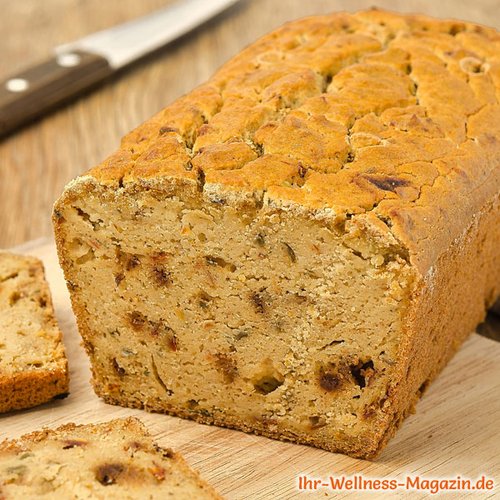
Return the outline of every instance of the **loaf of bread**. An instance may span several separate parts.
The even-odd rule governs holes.
[[[88,425],[67,424],[54,430],[43,430],[26,435],[17,440],[0,443],[0,498],[7,500],[22,500],[39,498],[68,499],[117,499],[121,500],[138,499],[155,499],[162,500],[168,498],[179,500],[208,499],[222,498],[189,467],[180,455],[169,449],[162,449],[155,444],[139,419],[127,417],[100,424]]]
[[[97,167],[70,183],[55,206],[54,221],[59,255],[84,343],[92,363],[94,389],[106,402],[162,412],[363,457],[375,457],[429,385],[499,295],[500,275],[500,35],[493,29],[469,23],[371,10],[352,14],[334,14],[292,22],[256,42],[226,64],[208,82],[179,99],[125,137],[119,150]]]
[[[55,317],[50,292],[44,276],[43,265],[38,259],[0,251],[0,413],[9,411],[33,407],[56,398],[66,397],[68,390],[68,367],[60,332]]]

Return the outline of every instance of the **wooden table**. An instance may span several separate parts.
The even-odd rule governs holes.
[[[210,76],[218,66],[260,35],[293,18],[336,10],[356,10],[377,5],[384,8],[405,11],[417,11],[441,17],[457,17],[500,27],[500,11],[497,0],[335,0],[244,0],[239,4],[198,30],[129,69],[98,90],[14,135],[0,143],[0,248],[12,246],[32,239],[51,234],[50,215],[52,204],[68,181],[100,161],[115,149],[121,136],[173,100]],[[2,40],[0,47],[0,79],[4,78],[13,72],[49,56],[54,46],[152,11],[172,2],[167,0],[0,0],[0,25]]]

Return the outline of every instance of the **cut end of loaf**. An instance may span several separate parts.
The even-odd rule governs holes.
[[[96,393],[109,402],[173,414],[363,457],[375,455],[400,417],[394,403],[395,388],[406,369],[404,328],[416,276],[403,251],[376,222],[362,217],[341,222],[295,209],[248,203],[236,207],[212,195],[181,188],[174,194],[168,180],[148,187],[129,184],[116,191],[85,178],[71,187],[56,206],[54,215],[59,251],[86,349],[91,359]]]

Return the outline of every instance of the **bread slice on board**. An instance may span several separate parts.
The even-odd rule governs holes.
[[[38,498],[91,499],[162,499],[171,498],[176,500],[217,499],[222,498],[189,467],[181,456],[171,450],[158,447],[153,441],[141,421],[135,418],[114,419],[106,423],[82,425],[68,424],[53,430],[43,430],[26,435],[16,440],[3,442],[0,446],[0,498],[10,500]]]
[[[117,153],[69,184],[53,211],[57,244],[81,335],[92,363],[95,391],[108,402],[167,413],[368,458],[379,452],[465,338],[480,323],[500,292],[500,34],[494,29],[465,22],[373,10],[312,17],[289,23],[254,43],[222,67],[209,81],[187,94],[127,135]]]
[[[68,366],[61,335],[54,313],[50,291],[44,276],[43,264],[36,258],[0,252],[0,412],[29,408],[67,395],[69,388]]]

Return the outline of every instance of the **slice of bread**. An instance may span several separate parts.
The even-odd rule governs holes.
[[[44,274],[42,262],[35,258],[0,252],[0,412],[29,408],[67,395],[69,382],[67,361],[62,341],[62,336],[56,321],[49,289]]]
[[[48,498],[137,499],[217,499],[222,498],[190,468],[179,454],[155,445],[143,424],[136,418],[114,419],[106,423],[83,425],[67,424],[55,430],[43,430],[26,435],[17,440],[3,442],[0,446],[0,498],[11,499],[37,498],[41,496]]]

